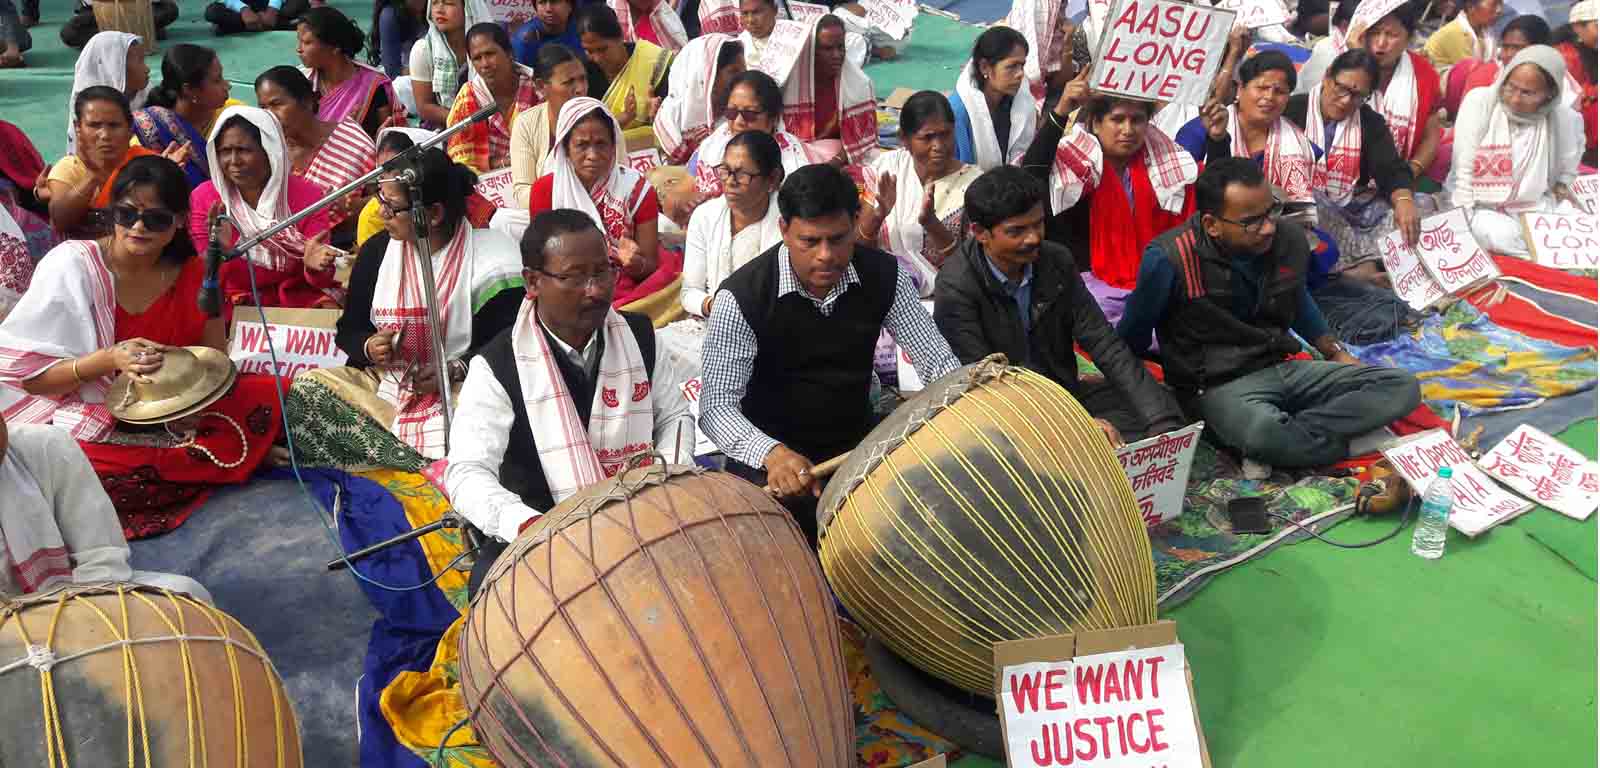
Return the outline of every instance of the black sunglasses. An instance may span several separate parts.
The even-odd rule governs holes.
[[[130,230],[136,223],[143,222],[145,230],[152,232],[164,232],[170,230],[175,224],[177,217],[172,211],[154,208],[141,210],[129,205],[116,205],[111,210],[113,222],[118,226]]]

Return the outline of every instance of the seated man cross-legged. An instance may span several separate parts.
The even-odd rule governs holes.
[[[1045,215],[1043,183],[1021,167],[1001,165],[980,176],[966,191],[966,211],[975,235],[944,263],[935,286],[934,320],[963,363],[972,363],[992,353],[1004,353],[1012,364],[1033,368],[1070,391],[1116,444],[1181,427],[1183,418],[1171,396],[1148,372],[1112,329],[1081,277],[1072,252],[1059,243],[1044,241]],[[1105,380],[1093,383],[1080,379],[1074,345],[1080,345],[1105,375]]]
[[[610,308],[618,269],[610,262],[604,238],[588,215],[573,210],[554,210],[535,215],[521,242],[527,291],[515,324],[495,338],[472,361],[454,413],[444,485],[452,505],[491,538],[479,555],[468,587],[474,593],[488,567],[525,526],[577,491],[614,476],[636,458],[658,451],[668,463],[691,462],[696,430],[679,386],[693,375],[656,351],[654,332],[647,317]]]
[[[1133,351],[1143,354],[1155,329],[1168,383],[1193,402],[1194,411],[1223,442],[1244,454],[1246,476],[1263,476],[1263,465],[1310,467],[1330,465],[1347,457],[1350,439],[1384,426],[1413,411],[1421,401],[1418,381],[1408,372],[1360,364],[1336,340],[1306,289],[1305,275],[1310,255],[1304,231],[1292,222],[1278,220],[1282,210],[1260,168],[1249,158],[1222,158],[1209,163],[1195,184],[1196,212],[1187,223],[1158,237],[1147,250],[1118,332]],[[1326,360],[1291,359],[1302,350],[1291,330],[1316,348]]]

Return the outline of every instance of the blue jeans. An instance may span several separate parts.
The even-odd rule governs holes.
[[[1403,370],[1320,361],[1290,360],[1206,390],[1194,400],[1199,414],[1224,443],[1241,451],[1246,457],[1279,467],[1304,467],[1325,466],[1347,458],[1349,439],[1383,427],[1413,411],[1421,401],[1419,384],[1413,375]]]

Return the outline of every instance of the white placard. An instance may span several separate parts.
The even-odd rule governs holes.
[[[689,379],[680,386],[680,390],[689,405],[689,409],[696,422],[696,435],[695,456],[704,456],[719,451],[718,447],[699,429],[701,380],[698,376]]]
[[[262,373],[284,377],[292,377],[307,370],[338,367],[347,364],[348,356],[336,343],[337,330],[331,327],[317,327],[271,322],[270,317],[265,332],[254,309],[241,307],[235,310],[236,318],[228,351],[229,357],[236,365],[240,374]],[[277,368],[273,367],[273,352],[276,356]],[[270,333],[270,352],[268,341]]]
[[[1472,234],[1465,211],[1459,207],[1423,218],[1417,245],[1418,257],[1445,293],[1457,294],[1500,276],[1500,272],[1487,253],[1483,251]]]
[[[897,369],[897,388],[901,393],[908,394],[921,391],[926,385],[918,373],[908,352],[896,343],[893,348],[895,356]],[[934,310],[934,302],[930,300],[924,300],[920,303],[931,316]]]
[[[780,86],[784,85],[793,67],[810,38],[811,30],[806,23],[780,18],[775,24],[774,29],[759,57],[756,61],[747,61],[748,65],[771,76]]]
[[[480,175],[475,190],[498,208],[515,208],[512,193],[513,184],[512,171],[510,167]]]
[[[1419,311],[1425,310],[1448,295],[1423,265],[1415,250],[1405,246],[1402,235],[1396,230],[1381,241],[1382,258],[1394,292],[1412,308]]]
[[[1600,465],[1536,428],[1522,424],[1478,461],[1479,466],[1493,478],[1520,492],[1529,499],[1569,517],[1580,520],[1587,519],[1600,503]]]
[[[1526,241],[1536,263],[1559,269],[1600,269],[1600,229],[1590,214],[1526,213],[1521,216]]]
[[[1588,174],[1577,177],[1570,185],[1569,189],[1589,214],[1600,214],[1600,174]]]
[[[1116,451],[1118,460],[1133,489],[1140,513],[1149,528],[1181,515],[1190,471],[1204,421],[1174,431],[1126,445]]]
[[[662,164],[662,156],[659,150],[655,148],[646,148],[631,152],[628,156],[628,165],[634,170],[642,174],[647,174]]]
[[[1428,484],[1433,481],[1440,466],[1451,466],[1454,501],[1450,522],[1451,526],[1467,536],[1474,536],[1531,508],[1531,503],[1505,491],[1479,469],[1464,449],[1442,429],[1434,429],[1411,437],[1382,452],[1418,496],[1424,495]]]
[[[1238,15],[1235,23],[1249,29],[1256,29],[1269,26],[1285,24],[1290,20],[1288,12],[1279,0],[1220,0],[1215,6],[1235,11]]]
[[[1202,761],[1182,644],[1175,644],[1085,656],[1063,661],[1039,661],[1007,666],[1001,672],[999,701],[1005,726],[1007,763],[1011,767],[1072,765],[1078,768],[1200,768]]]
[[[904,0],[858,0],[866,14],[866,19],[873,29],[880,31],[895,40],[903,40],[909,33],[919,11],[915,2]]]
[[[486,0],[491,17],[494,21],[513,29],[534,17],[536,10],[536,0]]]
[[[1196,105],[1205,103],[1222,57],[1210,52],[1224,50],[1236,14],[1230,10],[1200,6],[1172,0],[1123,0],[1110,17],[1105,33],[1101,37],[1089,79],[1095,90],[1105,94],[1144,100]]]
[[[829,13],[829,8],[825,5],[797,0],[792,0],[787,3],[790,14],[793,21],[809,26],[812,21]]]

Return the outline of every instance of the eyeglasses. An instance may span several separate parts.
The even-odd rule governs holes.
[[[1365,103],[1370,97],[1370,92],[1354,89],[1344,85],[1335,80],[1329,79],[1328,84],[1332,90],[1332,94],[1337,101],[1352,100],[1352,99],[1358,103]]]
[[[745,185],[754,179],[763,176],[758,172],[748,171],[731,168],[725,164],[715,166],[713,170],[719,180],[726,184],[732,183],[741,186]]]
[[[130,229],[136,224],[142,222],[146,231],[153,232],[165,232],[171,229],[176,221],[176,214],[167,210],[155,208],[141,210],[129,205],[115,205],[111,211],[113,221],[119,228]]]
[[[1280,217],[1285,209],[1282,201],[1274,201],[1272,205],[1266,212],[1240,220],[1234,220],[1214,214],[1217,219],[1242,228],[1253,233],[1259,233],[1260,229],[1269,221],[1274,221]]]
[[[381,216],[388,217],[393,216],[399,213],[407,213],[410,209],[409,203],[396,203],[386,200],[381,193],[376,196],[379,206],[379,212]]]
[[[550,278],[563,287],[572,290],[584,290],[590,287],[608,287],[614,282],[618,274],[617,269],[613,266],[609,266],[604,269],[590,273],[573,273],[559,274],[540,269],[538,272]]]
[[[741,118],[747,123],[753,123],[767,114],[760,109],[738,109],[730,107],[725,110],[723,117],[729,124]]]

